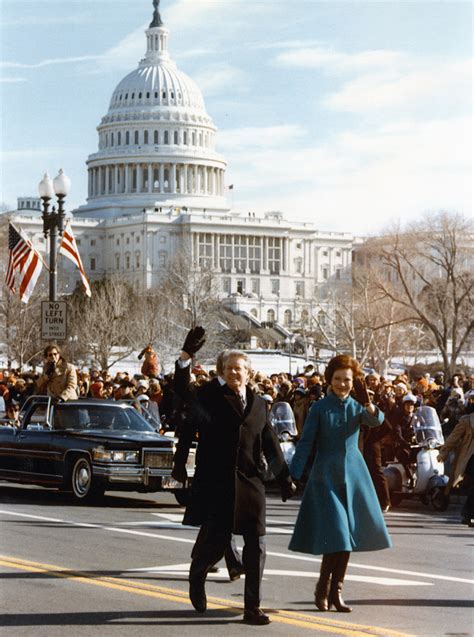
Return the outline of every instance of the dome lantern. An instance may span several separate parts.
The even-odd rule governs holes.
[[[151,28],[164,26],[159,12],[159,8],[160,0],[153,0],[154,10],[153,19],[149,26]]]

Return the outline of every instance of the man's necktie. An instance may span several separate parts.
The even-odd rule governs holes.
[[[239,404],[243,412],[245,411],[246,403],[244,396],[239,392],[237,395],[239,400]]]

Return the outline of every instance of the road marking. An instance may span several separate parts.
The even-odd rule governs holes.
[[[412,580],[366,576],[347,574],[344,580],[348,580],[373,584],[384,586],[434,586],[429,582],[419,582]],[[136,572],[157,573],[173,576],[180,575],[187,577],[190,567],[190,563],[183,563],[170,565],[128,569],[123,572]],[[268,579],[268,576],[291,577],[316,578],[315,572],[264,568],[264,579]],[[207,579],[211,581],[216,580],[229,579],[227,568],[219,568],[217,572],[212,572],[208,574]]]
[[[49,517],[4,510],[0,510],[0,514],[65,524],[66,525],[102,530],[111,532],[128,534],[182,543],[194,544],[195,539],[182,538],[175,535],[171,536],[125,528],[94,523],[79,522]],[[473,579],[427,573],[417,572],[401,569],[396,569],[392,568],[359,564],[351,560],[350,565],[351,569],[360,569],[413,577],[461,583],[474,584]],[[283,552],[267,551],[267,556],[279,557],[296,561],[302,561],[312,563],[321,563],[321,558],[304,555],[300,555],[289,551],[284,553]]]
[[[81,571],[77,571],[54,565],[40,563],[7,556],[0,556],[0,566],[29,572],[40,573],[59,578],[71,580],[86,585],[92,585],[138,595],[156,598],[187,605],[191,605],[187,592],[143,582],[139,582],[105,576],[101,577],[95,577]],[[413,637],[415,636],[380,627],[353,624],[327,618],[321,618],[308,614],[289,611],[268,610],[273,622],[346,637]],[[232,614],[242,614],[243,606],[227,599],[208,596],[208,608],[223,610]]]

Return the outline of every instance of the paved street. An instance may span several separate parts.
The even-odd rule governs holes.
[[[353,554],[345,586],[345,600],[355,608],[351,615],[316,612],[312,599],[319,558],[288,552],[287,547],[299,502],[282,503],[274,494],[269,496],[267,512],[267,559],[264,584],[264,607],[271,612],[272,625],[258,628],[242,625],[243,581],[229,582],[224,562],[218,573],[210,574],[207,586],[209,611],[204,615],[196,614],[187,597],[187,575],[189,556],[196,530],[180,526],[182,511],[171,495],[107,494],[102,506],[73,506],[66,494],[0,483],[0,507],[1,631],[4,635],[46,637],[69,635],[210,635],[253,635],[257,632],[268,635],[378,635],[382,636],[413,635],[420,637],[463,636],[474,635],[473,606],[474,530],[459,524],[459,502],[454,501],[447,513],[436,513],[417,502],[408,502],[386,516],[394,544],[393,550]]]

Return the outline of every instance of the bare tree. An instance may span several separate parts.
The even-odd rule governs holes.
[[[2,340],[4,345],[8,368],[14,363],[21,369],[26,365],[35,365],[41,358],[41,352],[43,348],[40,331],[41,301],[41,293],[35,290],[27,304],[21,302],[18,294],[13,294],[3,283],[0,295],[0,323],[4,336]]]
[[[197,325],[205,326],[208,341],[199,355],[204,360],[215,360],[217,354],[226,343],[226,337],[223,333],[220,317],[221,311],[218,293],[218,281],[212,269],[205,264],[197,265],[192,260],[186,250],[182,250],[181,254],[171,261],[162,275],[160,284],[150,292],[149,303],[153,308],[154,316],[148,327],[154,331],[154,338],[150,330],[144,331],[152,342],[158,340],[160,356],[167,363],[174,359],[188,330]]]
[[[361,251],[371,276],[378,299],[389,302],[393,309],[391,317],[378,316],[375,327],[379,330],[395,326],[422,326],[424,338],[428,338],[441,355],[446,375],[451,375],[455,370],[457,361],[463,350],[472,346],[473,313],[472,309],[473,291],[473,223],[460,215],[444,213],[432,214],[429,219],[413,224],[403,231],[396,229],[380,237],[369,240]]]
[[[127,357],[133,351],[135,346],[129,334],[134,331],[133,322],[137,308],[136,295],[130,286],[114,277],[92,283],[92,295],[90,299],[84,295],[82,289],[78,289],[72,296],[70,306],[70,332],[77,336],[76,350],[78,356],[88,357],[91,362],[99,365],[101,369],[107,369],[115,363]]]

